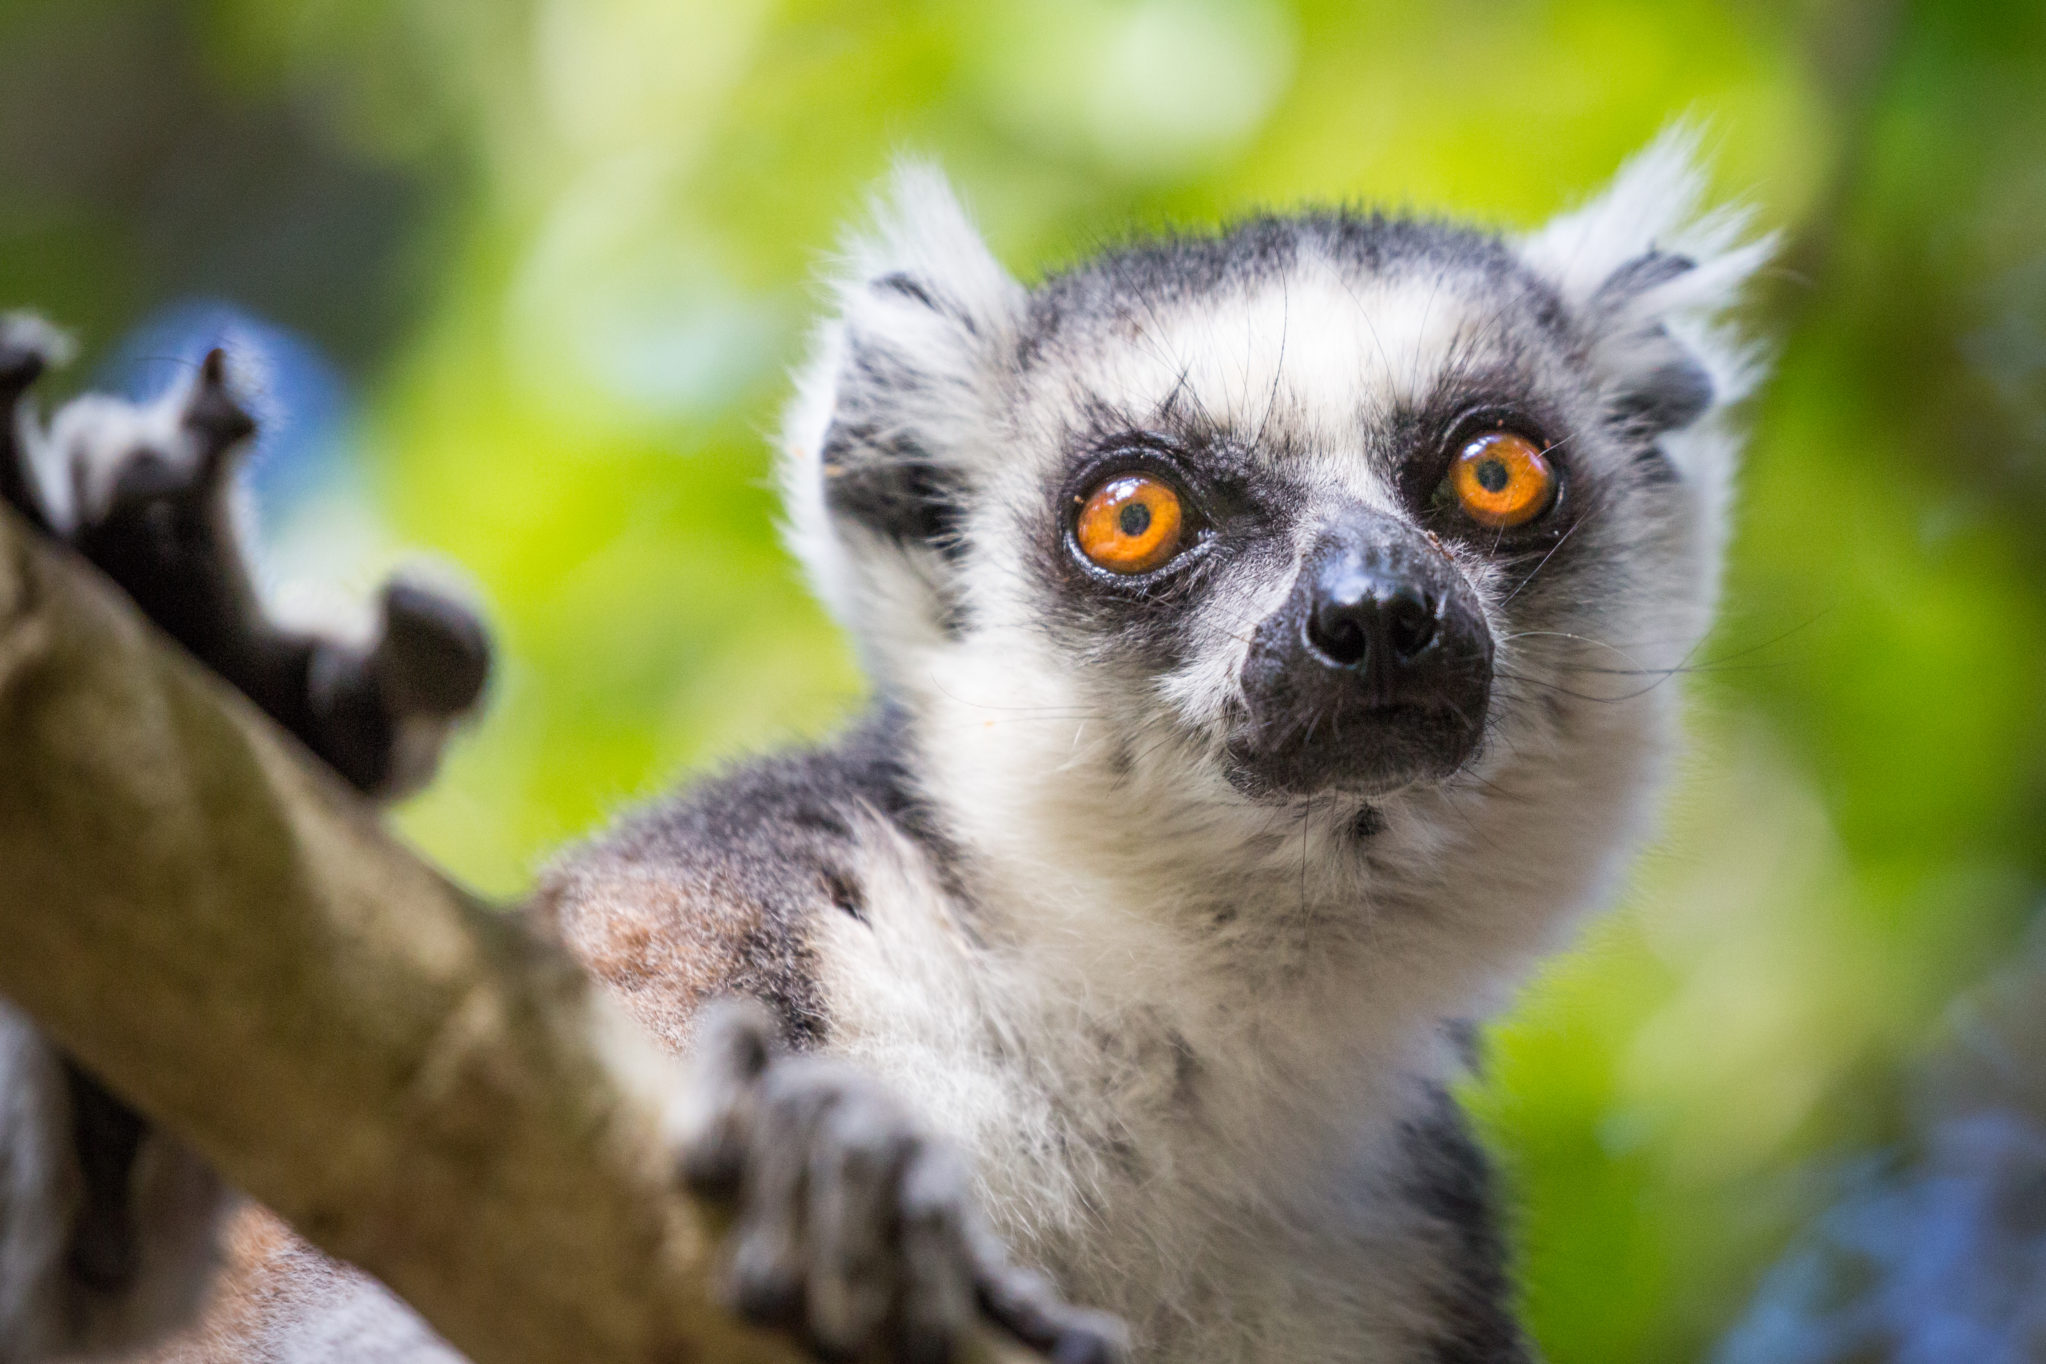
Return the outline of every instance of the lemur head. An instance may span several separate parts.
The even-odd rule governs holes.
[[[820,590],[858,639],[882,688],[924,722],[923,744],[951,752],[1013,807],[1030,787],[1112,819],[1145,817],[1185,831],[1274,827],[1272,815],[1312,808],[1366,837],[1448,793],[1498,791],[1536,770],[1565,785],[1577,769],[1645,766],[1660,733],[1665,677],[1699,641],[1710,614],[1734,444],[1722,411],[1749,387],[1747,354],[1715,320],[1764,256],[1732,216],[1700,216],[1689,140],[1677,134],[1633,161],[1601,199],[1521,239],[1430,220],[1337,210],[1252,218],[1216,233],[1168,237],[1112,250],[1026,289],[1002,270],[932,172],[900,172],[877,235],[858,247],[788,423],[784,469],[794,539]]]

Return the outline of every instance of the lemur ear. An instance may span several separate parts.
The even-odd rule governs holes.
[[[1749,392],[1761,373],[1758,355],[1722,318],[1774,248],[1773,238],[1750,238],[1747,213],[1739,208],[1703,211],[1704,181],[1696,129],[1678,125],[1629,161],[1601,195],[1539,229],[1520,243],[1523,259],[1552,284],[1594,340],[1593,362],[1604,381],[1606,409],[1615,426],[1642,443],[1648,458],[1668,461],[1670,472],[1712,484],[1731,473],[1708,462],[1730,456],[1730,442],[1670,439]]]
[[[832,285],[838,314],[821,328],[784,422],[781,471],[791,542],[825,601],[864,643],[878,644],[877,635],[942,633],[954,624],[958,601],[949,568],[960,552],[960,517],[979,462],[993,456],[1002,366],[1013,353],[1026,293],[996,262],[938,171],[916,162],[899,165],[876,200],[874,229],[852,244]]]

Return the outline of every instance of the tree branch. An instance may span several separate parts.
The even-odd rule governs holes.
[[[659,1090],[668,1064],[589,985],[574,963],[530,934],[518,916],[484,907],[389,839],[365,805],[256,711],[153,630],[111,585],[0,506],[0,993],[24,1007],[92,1070],[324,1249],[377,1275],[478,1364],[793,1360],[787,1344],[734,1322],[710,1297],[714,1220],[677,1190],[659,1130]]]

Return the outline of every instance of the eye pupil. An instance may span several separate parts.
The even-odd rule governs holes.
[[[1476,480],[1485,491],[1492,493],[1502,492],[1510,480],[1510,473],[1503,462],[1497,459],[1488,459],[1479,464],[1475,472]]]
[[[1149,528],[1152,518],[1150,508],[1142,502],[1131,502],[1123,507],[1120,511],[1118,520],[1119,528],[1125,536],[1134,537],[1142,536]]]

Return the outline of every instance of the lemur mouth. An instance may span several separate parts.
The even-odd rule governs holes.
[[[1287,602],[1258,626],[1241,673],[1242,705],[1231,726],[1227,747],[1232,784],[1258,799],[1281,799],[1332,791],[1371,796],[1451,775],[1473,755],[1482,737],[1490,696],[1493,645],[1474,593],[1453,564],[1424,548],[1404,525],[1376,513],[1361,511],[1327,534],[1307,557]]]
[[[1341,718],[1331,715],[1263,721],[1248,713],[1227,742],[1227,778],[1237,790],[1258,800],[1279,800],[1328,793],[1381,797],[1417,783],[1443,780],[1458,770],[1476,750],[1482,734],[1482,711],[1475,722],[1454,710],[1399,704]]]

